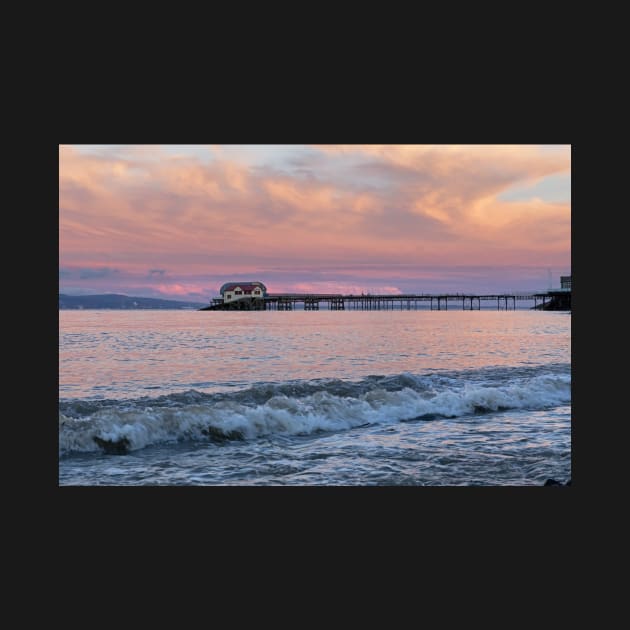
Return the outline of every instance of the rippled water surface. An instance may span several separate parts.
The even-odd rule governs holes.
[[[64,485],[297,485],[541,485],[548,476],[564,481],[571,476],[571,315],[563,312],[518,311],[226,312],[172,311],[85,311],[59,311],[59,484]]]

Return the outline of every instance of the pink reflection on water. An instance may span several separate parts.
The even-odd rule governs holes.
[[[565,314],[525,311],[449,311],[303,312],[96,311],[59,311],[59,366],[60,398],[98,397],[119,398],[156,395],[190,389],[208,392],[260,382],[328,378],[359,380],[365,376],[467,369],[489,366],[518,366],[570,361],[570,317]]]

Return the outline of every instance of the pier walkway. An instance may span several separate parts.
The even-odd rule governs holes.
[[[414,310],[427,307],[432,310],[481,310],[481,302],[495,302],[497,310],[516,310],[516,302],[525,300],[534,302],[534,309],[545,310],[571,310],[571,292],[565,290],[535,293],[488,294],[482,295],[458,293],[384,295],[323,294],[269,293],[260,299],[248,297],[226,303],[220,298],[215,298],[212,304],[199,310],[295,310],[296,305],[303,304],[303,310],[320,310],[320,305],[325,305],[328,310]]]

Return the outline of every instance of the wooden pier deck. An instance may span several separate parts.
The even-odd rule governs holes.
[[[303,310],[320,310],[320,304],[325,305],[328,310],[416,310],[420,308],[435,310],[481,310],[481,302],[496,302],[496,310],[516,310],[516,302],[525,300],[534,302],[534,310],[571,310],[571,291],[550,291],[540,293],[487,294],[483,295],[458,293],[426,294],[377,295],[368,295],[271,293],[262,298],[245,298],[225,303],[220,298],[213,300],[212,304],[199,310],[295,310],[296,305],[303,304]]]

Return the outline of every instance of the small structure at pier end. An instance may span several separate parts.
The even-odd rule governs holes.
[[[228,282],[223,284],[220,289],[220,297],[213,299],[211,305],[200,310],[265,310],[265,299],[268,295],[266,286],[261,282],[257,281],[242,281],[240,282]]]
[[[267,294],[266,286],[262,282],[256,281],[250,281],[246,282],[234,282],[224,283],[219,290],[225,304],[234,301],[249,298],[264,298]]]

